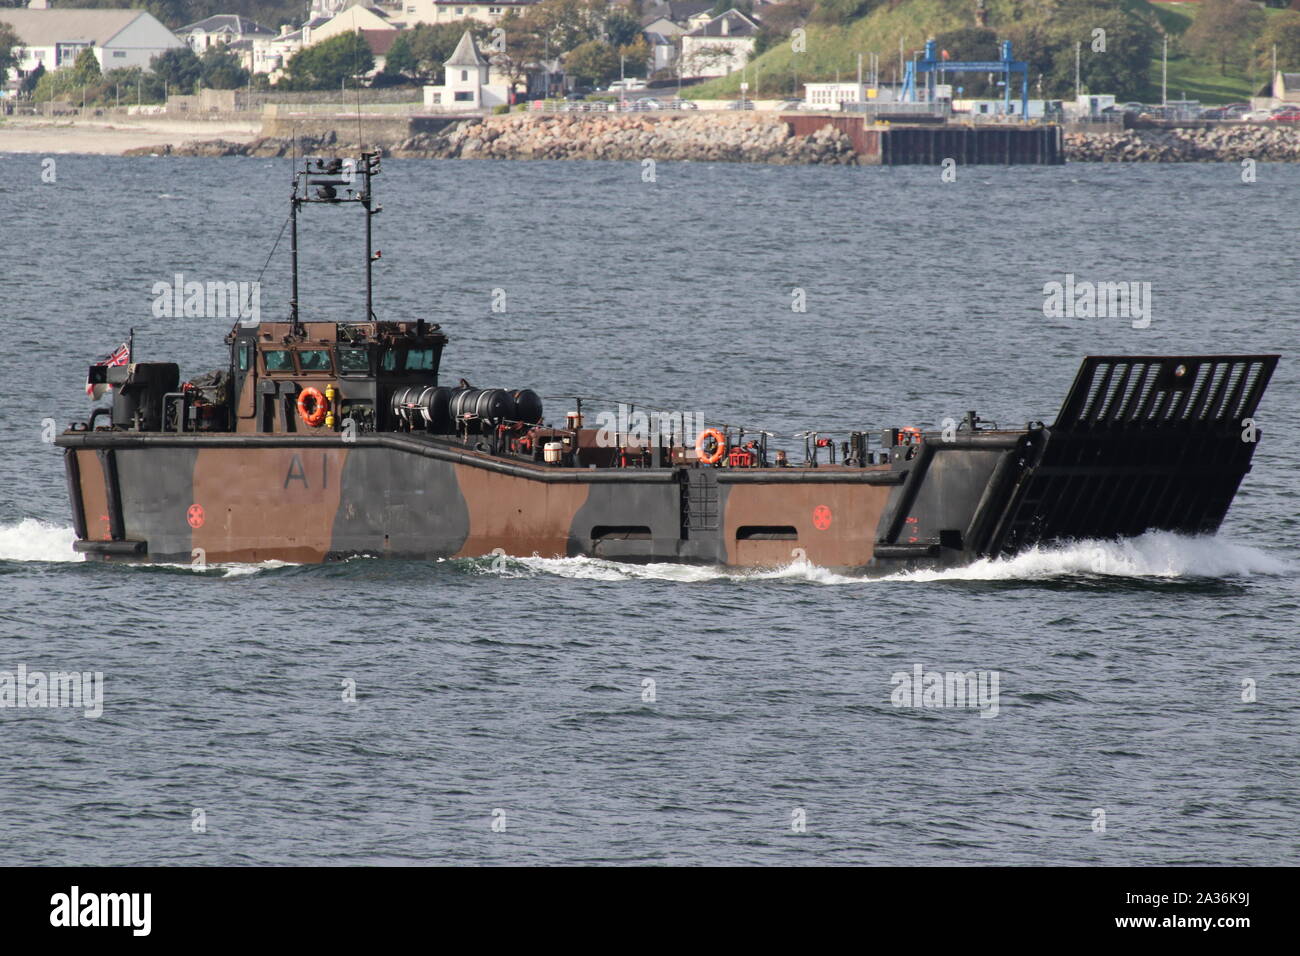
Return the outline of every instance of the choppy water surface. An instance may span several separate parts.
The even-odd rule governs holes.
[[[0,362],[0,671],[102,671],[103,716],[90,720],[71,710],[0,708],[7,753],[0,776],[0,863],[1074,863],[1297,863],[1298,684],[1297,279],[1292,252],[1300,168],[1263,165],[1253,185],[1234,166],[965,169],[948,185],[933,171],[659,164],[656,183],[642,183],[639,164],[388,162],[380,184],[378,314],[441,321],[453,337],[443,368],[481,385],[530,386],[543,393],[626,396],[778,431],[935,424],[970,408],[1006,424],[1053,417],[1083,353],[1278,351],[1284,358],[1260,412],[1266,439],[1219,538],[1076,544],[955,571],[866,580],[799,565],[766,573],[554,559],[412,563],[357,560],[326,567],[119,568],[75,561],[60,457],[40,440],[42,420],[84,417],[84,367],[136,326],[138,356],[177,358],[188,376],[220,365],[226,322],[151,318],[151,286],[160,279],[253,280],[283,223],[286,161],[58,157],[57,183],[41,185],[39,156],[0,156],[0,293],[7,336]],[[304,222],[307,316],[347,318],[363,261],[346,212]],[[1150,281],[1155,311],[1148,330],[1119,319],[1044,319],[1043,284],[1069,273],[1081,280]],[[998,672],[998,711],[894,707],[891,675],[922,670]],[[281,316],[287,294],[286,235],[264,279],[263,317]],[[793,290],[805,290],[808,312],[791,312]],[[507,312],[492,313],[493,289],[505,289]]]

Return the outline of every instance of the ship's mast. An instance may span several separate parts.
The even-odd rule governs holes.
[[[381,253],[373,250],[371,218],[383,210],[381,206],[373,202],[372,177],[380,173],[380,153],[376,151],[363,151],[358,159],[306,157],[301,170],[295,170],[291,206],[291,249],[292,271],[291,318],[296,335],[301,333],[299,306],[298,216],[300,205],[320,203],[334,205],[342,203],[360,203],[365,211],[366,281],[366,320],[374,320],[373,301],[373,262],[380,258]]]
[[[298,186],[297,171],[295,171],[294,188],[291,204],[291,249],[292,271],[291,300],[291,320],[295,334],[300,329],[299,313],[298,254]]]

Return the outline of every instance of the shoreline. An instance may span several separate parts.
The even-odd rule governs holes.
[[[722,115],[706,113],[682,116],[636,115],[586,116],[514,114],[459,119],[438,132],[378,141],[376,145],[393,158],[453,159],[563,159],[755,162],[782,165],[862,165],[864,158],[855,153],[850,138],[829,124],[806,137],[794,134],[779,114],[755,113]],[[0,154],[211,156],[237,155],[275,157],[289,154],[294,147],[291,139],[263,136],[260,116],[244,122],[235,119],[126,122],[71,120],[7,120],[0,124]],[[1129,130],[1062,134],[1065,162],[1131,163],[1238,162],[1249,158],[1261,162],[1300,162],[1300,128],[1244,124],[1240,127]],[[345,151],[357,149],[356,133],[343,121],[324,135],[300,137],[299,148]]]
[[[107,155],[121,156],[134,149],[170,146],[174,149],[217,138],[233,142],[248,143],[260,137],[261,118],[255,115],[246,122],[176,120],[141,122],[90,121],[77,119],[26,120],[7,117],[0,121],[0,154]]]

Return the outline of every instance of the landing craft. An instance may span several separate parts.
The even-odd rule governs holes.
[[[1054,422],[990,428],[973,410],[956,427],[934,432],[907,427],[804,437],[803,460],[794,463],[767,432],[654,415],[649,428],[591,427],[580,400],[566,405],[563,425],[548,423],[542,398],[529,388],[483,388],[439,382],[439,367],[448,337],[436,323],[377,320],[370,295],[372,188],[380,154],[363,152],[358,162],[309,157],[292,178],[293,294],[287,320],[236,325],[228,335],[228,367],[182,383],[176,363],[135,361],[91,366],[91,392],[112,386],[112,401],[55,439],[64,452],[78,551],[104,561],[319,562],[359,555],[419,559],[489,556],[592,556],[623,561],[697,562],[744,567],[784,566],[799,556],[823,567],[872,573],[960,565],[1055,540],[1116,538],[1156,530],[1196,534],[1216,531],[1250,466],[1259,435],[1253,418],[1279,355],[1086,356]],[[365,211],[367,272],[366,314],[356,322],[303,322],[298,313],[297,217],[304,205],[358,203]]]

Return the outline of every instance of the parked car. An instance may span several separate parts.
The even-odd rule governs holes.
[[[1261,109],[1259,110],[1251,110],[1241,116],[1240,119],[1245,122],[1261,122],[1269,120],[1272,115],[1272,110]]]
[[[1220,107],[1205,109],[1200,115],[1199,119],[1212,120],[1221,120],[1229,118],[1224,108]]]
[[[689,100],[678,99],[672,103],[673,108],[684,110],[697,110],[698,108],[697,104]]]
[[[1271,118],[1272,122],[1300,123],[1300,108],[1292,108],[1274,113]]]

